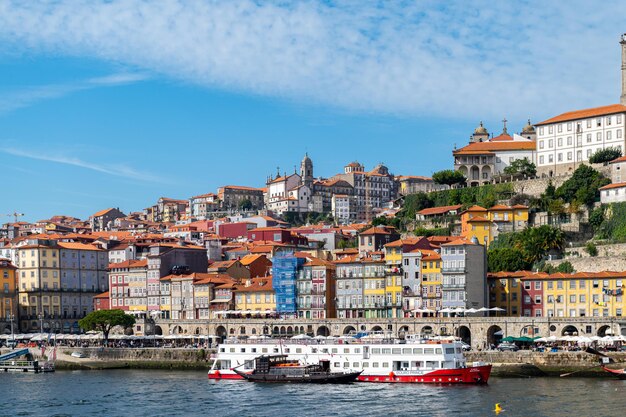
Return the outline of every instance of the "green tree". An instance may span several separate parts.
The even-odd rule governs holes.
[[[574,171],[573,175],[558,188],[556,189],[555,198],[561,198],[565,203],[570,203],[575,200],[582,204],[589,206],[593,205],[595,201],[599,198],[599,188],[611,182],[599,172],[588,166],[583,164]]]
[[[556,272],[565,273],[574,273],[575,271],[572,264],[568,261],[564,261],[559,264],[556,268]]]
[[[586,245],[585,250],[591,257],[596,257],[598,254],[598,250],[596,245],[592,242],[588,242]]]
[[[491,272],[508,271],[510,272],[524,270],[528,270],[532,264],[526,261],[523,253],[520,249],[508,247],[510,248],[501,248],[489,249],[487,256],[488,264],[488,270]]]
[[[600,149],[598,150],[590,156],[589,161],[592,164],[609,162],[613,160],[622,156],[622,152],[619,148],[608,147],[610,148]]]
[[[465,176],[459,171],[451,170],[443,170],[434,173],[432,177],[434,182],[438,184],[453,185],[465,182],[466,180]]]
[[[109,334],[112,328],[116,326],[121,326],[125,328],[129,327],[135,324],[135,317],[126,314],[121,310],[116,309],[112,310],[98,310],[90,313],[79,321],[79,327],[85,331],[90,331],[94,330],[103,332],[105,343],[105,345],[108,341]]]
[[[589,223],[594,229],[595,232],[600,226],[603,222],[605,217],[604,212],[604,207],[600,206],[601,207],[597,207],[592,210],[589,216]]]
[[[535,177],[537,169],[535,164],[531,162],[528,158],[524,158],[513,161],[509,166],[505,167],[504,172],[507,175],[519,176],[528,177]]]
[[[247,199],[246,199],[239,201],[238,208],[241,210],[247,211],[252,209],[253,207],[251,200]]]

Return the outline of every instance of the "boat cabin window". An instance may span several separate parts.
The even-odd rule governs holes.
[[[394,361],[393,364],[393,370],[399,370],[404,371],[409,370],[409,362],[407,361]]]
[[[235,348],[230,348],[230,352],[233,353],[235,352]]]
[[[423,354],[423,348],[413,348],[413,354]]]
[[[257,351],[257,348],[251,348],[251,352],[254,353],[258,352]]]
[[[429,368],[438,368],[439,366],[439,362],[437,361],[426,361],[426,367]]]
[[[442,349],[441,348],[437,348],[435,352],[437,353],[435,354],[440,354],[442,353]]]
[[[363,368],[367,368],[369,367],[369,363],[367,362],[363,362],[362,365]]]
[[[268,349],[266,348],[262,348],[262,353],[268,353]]]
[[[382,365],[382,367],[386,369],[389,368],[389,363],[387,362],[383,362]]]
[[[316,348],[312,348],[312,353],[317,353],[318,351],[318,349]]]
[[[358,353],[356,354],[360,353],[361,349],[360,351],[360,348],[355,348],[354,351],[354,353]]]
[[[424,365],[423,361],[414,361],[413,363],[413,367],[416,368],[420,368],[424,366]]]
[[[273,348],[273,353],[278,353],[279,351],[279,349],[277,348]]]
[[[338,349],[336,348],[332,348],[332,353],[338,353]]]
[[[353,362],[353,365],[352,363],[353,368],[359,368],[359,363],[357,362]]]
[[[372,354],[380,354],[381,352],[380,348],[372,348],[371,351]]]
[[[332,365],[336,368],[340,367],[340,363],[338,362],[336,362]]]
[[[350,366],[349,362],[344,362],[343,364],[343,368],[349,368],[349,364]]]
[[[350,352],[349,348],[344,348],[343,351],[343,353],[349,353]]]
[[[402,349],[402,354],[411,354],[412,349],[410,348],[406,348]]]
[[[290,348],[286,348],[284,349],[285,353],[290,353]]]
[[[393,354],[401,354],[401,348],[393,348],[392,351]]]
[[[424,354],[434,354],[434,349],[432,348],[425,348],[424,350]]]
[[[216,369],[219,370],[226,370],[231,368],[231,361],[229,360],[218,360],[216,364]]]
[[[302,349],[300,348],[296,348],[296,353],[302,353]]]
[[[453,348],[445,348],[445,353],[448,354],[453,354],[455,353],[455,349]]]
[[[373,362],[372,367],[375,368],[379,368],[379,363],[377,362]]]
[[[322,351],[322,353],[328,353],[328,348],[324,348],[320,351]],[[315,348],[314,350],[316,350]]]
[[[221,347],[223,348],[220,348],[220,352],[223,353],[225,352],[225,348]]]
[[[241,348],[240,351],[241,353],[245,353],[246,352],[245,348]]]
[[[244,364],[244,369],[250,370],[255,368],[255,362],[253,361],[246,361]]]
[[[391,354],[391,349],[389,348],[382,348],[382,354]]]

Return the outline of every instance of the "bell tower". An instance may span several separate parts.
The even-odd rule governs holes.
[[[619,43],[622,47],[622,94],[619,100],[620,104],[626,106],[626,33],[624,33],[620,39]]]
[[[301,162],[300,173],[302,184],[307,186],[307,187],[311,188],[314,179],[313,174],[313,165],[312,160],[308,157],[308,153],[305,153],[305,155]]]

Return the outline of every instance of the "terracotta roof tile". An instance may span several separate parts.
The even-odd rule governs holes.
[[[600,188],[599,189],[599,190],[603,190],[621,188],[626,187],[626,182],[622,182],[618,183],[614,183],[606,185]]]
[[[591,117],[602,116],[619,113],[626,113],[626,106],[619,104],[610,105],[586,109],[567,112],[541,122],[536,124],[536,126],[560,122],[582,119]]]

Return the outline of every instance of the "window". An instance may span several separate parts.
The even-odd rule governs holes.
[[[578,150],[580,151],[577,151],[577,161],[581,161],[582,159],[582,151]]]
[[[572,131],[573,126],[572,122],[568,122],[567,125],[567,131]]]
[[[558,138],[557,141],[557,145],[558,147],[562,147],[563,141],[563,139],[562,138]]]
[[[573,159],[573,153],[571,152],[567,152],[567,160],[570,161]]]
[[[588,160],[591,156],[592,150],[590,149],[589,148],[586,152],[586,157]]]
[[[622,138],[622,130],[620,129],[616,131],[616,138]]]
[[[574,280],[570,280],[569,283],[569,288],[572,289],[576,289],[576,281]]]
[[[555,126],[551,125],[548,128],[548,133],[550,134],[554,133],[554,127]]]
[[[602,141],[602,132],[597,132],[596,136],[596,140],[599,142]]]
[[[611,140],[612,138],[612,133],[611,131],[607,131],[606,134],[606,140]]]
[[[564,125],[560,124],[558,126],[558,133],[561,133],[563,130],[563,126]]]
[[[541,281],[536,281],[535,280],[534,285],[535,290],[541,290]]]
[[[563,157],[562,153],[558,153],[557,158],[558,162],[562,162],[563,158]]]
[[[548,143],[548,147],[551,148],[552,148],[554,144],[553,139],[549,139]]]
[[[591,133],[588,133],[586,137],[587,143],[591,143],[592,139],[592,137]]]
[[[567,138],[567,146],[571,146],[572,144],[572,137],[570,136],[568,137]]]
[[[611,124],[611,116],[607,116],[605,119],[607,127],[608,126],[612,125]]]
[[[570,303],[576,303],[576,295],[570,295]]]
[[[591,128],[592,126],[592,122],[589,118],[586,122],[586,126],[587,128]]]
[[[597,127],[601,127],[602,123],[602,119],[601,118],[597,118],[596,121],[596,125]]]
[[[540,141],[539,142],[539,149],[543,149],[544,147],[544,141],[542,140]]]
[[[540,164],[544,164],[544,157],[542,154],[539,158],[539,162]]]
[[[539,135],[543,135],[544,133],[544,129],[545,128],[541,127],[539,129]]]

